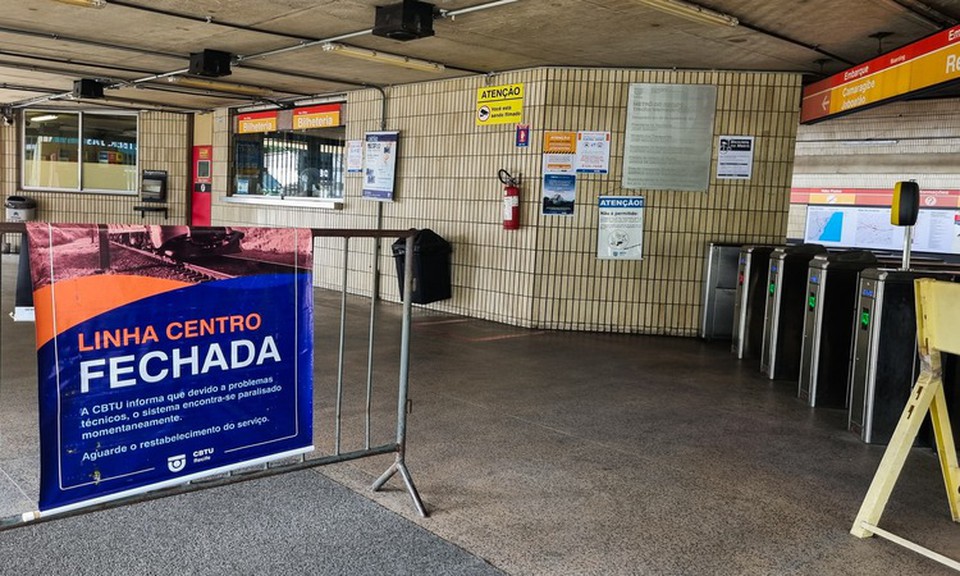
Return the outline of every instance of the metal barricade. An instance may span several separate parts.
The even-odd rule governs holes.
[[[383,353],[376,340],[377,325],[384,313],[378,297],[377,265],[367,273],[372,274],[366,340],[366,373],[364,378],[348,348],[348,308],[357,309],[347,298],[363,298],[349,292],[350,267],[351,245],[367,239],[372,243],[371,258],[378,259],[382,238],[403,238],[406,244],[405,264],[408,271],[413,267],[415,229],[395,230],[312,229],[314,248],[314,270],[317,269],[317,245],[324,242],[324,250],[338,249],[342,251],[339,288],[335,391],[332,398],[317,399],[323,391],[314,386],[314,403],[327,402],[333,405],[320,404],[324,409],[333,411],[333,422],[326,427],[314,426],[314,451],[293,458],[197,480],[172,487],[114,500],[51,516],[32,511],[0,518],[0,531],[49,518],[58,518],[249,480],[336,463],[393,453],[393,464],[371,485],[374,491],[379,490],[398,472],[418,513],[425,517],[427,513],[406,464],[406,438],[409,397],[410,345],[413,275],[407,273],[403,281],[402,313],[400,320],[399,357],[389,371],[397,370],[395,421],[389,422],[394,411],[388,407],[389,399],[384,400],[384,408],[375,414],[373,406],[375,395],[375,356],[382,359]],[[25,234],[24,223],[0,223],[0,236]],[[314,287],[315,310],[320,298],[328,309],[335,292]],[[4,353],[3,330],[0,326],[0,362]],[[331,318],[317,313],[314,319],[315,325]],[[0,293],[11,290],[0,277]],[[0,370],[0,392],[4,387],[4,374]],[[383,433],[379,439],[373,430],[375,426]],[[351,425],[349,438],[345,432],[346,424]],[[315,354],[320,352],[316,339],[314,345]],[[315,364],[315,375],[320,364],[318,360]]]

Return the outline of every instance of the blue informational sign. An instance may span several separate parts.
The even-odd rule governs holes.
[[[530,127],[528,124],[518,124],[516,127],[516,138],[515,147],[529,147],[529,143]]]
[[[40,511],[52,514],[312,450],[312,329],[311,232],[297,229],[193,229],[185,227],[65,226],[32,223],[28,226],[37,326],[41,444]]]

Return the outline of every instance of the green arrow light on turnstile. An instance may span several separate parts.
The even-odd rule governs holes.
[[[870,312],[865,310],[861,313],[860,322],[862,327],[865,328],[870,324],[871,315]]]
[[[769,294],[772,295],[775,293],[776,288],[776,284],[773,282],[772,281],[769,285]]]
[[[811,294],[808,299],[808,303],[809,309],[813,310],[815,308],[816,304],[816,296],[812,294]]]

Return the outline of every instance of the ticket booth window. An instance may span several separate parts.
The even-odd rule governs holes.
[[[102,192],[136,192],[138,184],[137,162],[138,150],[138,117],[132,114],[27,110],[23,114],[22,186],[26,189],[45,189]]]
[[[236,134],[234,138],[234,194],[255,196],[336,199],[343,198],[344,180],[344,127],[315,130]]]

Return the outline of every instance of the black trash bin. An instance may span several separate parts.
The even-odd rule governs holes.
[[[413,250],[412,303],[424,304],[451,298],[450,264],[451,244],[430,229],[422,229],[415,234],[413,241]],[[393,243],[392,248],[396,263],[398,280],[401,298],[403,297],[403,287],[405,272],[406,240],[402,238]]]

